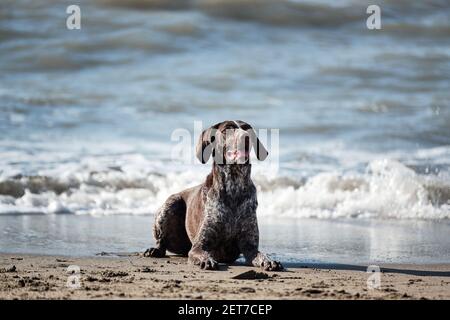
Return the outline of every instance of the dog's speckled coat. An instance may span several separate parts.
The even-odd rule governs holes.
[[[146,256],[157,257],[164,257],[167,250],[177,254],[188,255],[188,261],[199,266],[203,269],[218,269],[218,262],[233,263],[242,253],[249,264],[261,267],[266,270],[281,270],[282,266],[279,262],[271,260],[268,256],[258,251],[259,235],[256,213],[257,203],[256,189],[251,179],[251,167],[249,154],[252,145],[259,160],[264,160],[268,153],[257,137],[252,127],[247,123],[240,121],[224,121],[213,126],[202,133],[197,146],[197,156],[202,163],[206,163],[212,153],[214,158],[212,170],[203,184],[183,191],[169,197],[157,213],[153,230],[157,246],[146,251]],[[245,155],[243,161],[231,161],[225,157],[227,150],[235,150],[240,143],[245,144]],[[248,134],[251,143],[243,143],[245,138],[243,132]]]

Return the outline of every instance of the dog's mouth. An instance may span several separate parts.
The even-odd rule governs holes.
[[[248,160],[249,156],[249,152],[248,151],[240,150],[228,150],[225,155],[225,157],[227,161],[227,163],[244,163]]]

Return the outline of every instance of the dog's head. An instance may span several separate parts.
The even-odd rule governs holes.
[[[199,139],[196,149],[196,155],[200,162],[206,163],[212,154],[215,163],[220,165],[225,164],[248,164],[250,160],[250,153],[252,146],[255,151],[258,160],[263,160],[268,156],[268,152],[258,138],[252,126],[245,122],[238,120],[236,121],[226,121],[218,123],[203,131]]]

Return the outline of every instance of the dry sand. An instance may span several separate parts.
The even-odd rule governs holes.
[[[368,274],[365,266],[337,265],[288,264],[285,272],[262,272],[257,268],[240,265],[222,266],[220,271],[202,271],[195,267],[187,264],[186,258],[172,256],[159,259],[146,258],[136,254],[132,255],[85,257],[42,256],[15,254],[0,254],[0,299],[186,299],[450,299],[450,264],[430,265],[382,265],[381,284],[380,289],[367,289]],[[67,281],[71,275],[66,272],[70,265],[80,266],[80,288],[76,289],[67,287]],[[235,279],[240,277],[254,279]]]

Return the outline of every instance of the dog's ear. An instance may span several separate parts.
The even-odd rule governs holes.
[[[255,131],[252,126],[245,122],[238,119],[237,123],[239,124],[240,128],[247,131],[250,137],[250,141],[255,151],[256,156],[258,160],[262,161],[266,159],[268,155],[268,151],[260,141]]]
[[[217,130],[219,127],[220,123],[219,123],[203,131],[199,138],[196,148],[196,156],[201,163],[206,164],[209,159],[214,149],[216,143],[215,139],[215,135]]]

